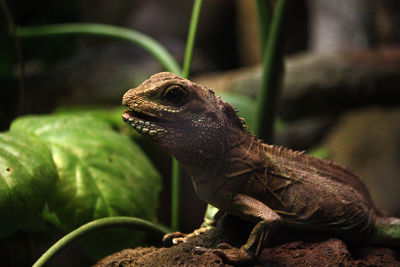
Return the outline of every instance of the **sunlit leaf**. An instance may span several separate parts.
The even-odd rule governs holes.
[[[134,216],[149,220],[154,220],[158,192],[160,188],[160,176],[139,147],[127,138],[114,131],[108,123],[95,119],[89,115],[68,115],[61,114],[55,115],[35,117],[31,116],[18,119],[12,124],[11,129],[23,131],[32,131],[46,142],[50,148],[56,165],[60,180],[54,190],[54,195],[49,204],[50,210],[55,212],[65,230],[69,231],[89,221],[103,217],[112,216]],[[122,233],[115,238],[122,240],[126,238],[130,245],[138,237],[137,233],[128,235]],[[113,247],[107,236],[108,243],[105,247]],[[98,246],[100,242],[95,242]],[[123,245],[123,241],[118,244]]]

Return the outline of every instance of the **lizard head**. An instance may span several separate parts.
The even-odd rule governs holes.
[[[243,123],[236,113],[232,106],[224,102],[220,98],[215,96],[213,91],[174,74],[166,72],[162,72],[152,76],[136,88],[131,89],[124,94],[122,104],[129,108],[122,115],[124,121],[128,123],[140,133],[148,136],[163,149],[172,154],[182,163],[186,161],[195,161],[208,160],[212,157],[219,156],[225,149],[226,123],[229,117],[233,118],[234,124],[243,128]]]

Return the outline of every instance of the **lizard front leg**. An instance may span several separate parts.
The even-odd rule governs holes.
[[[210,251],[220,256],[228,262],[237,263],[245,263],[253,260],[258,256],[269,233],[275,229],[280,225],[282,218],[270,208],[262,202],[252,197],[242,194],[236,194],[232,199],[231,204],[226,211],[230,214],[235,215],[247,221],[253,222],[257,223],[252,230],[247,241],[240,249],[234,248],[225,243],[220,244],[216,249],[210,249],[199,247],[195,248],[195,253],[202,253]]]
[[[215,226],[215,222],[222,216],[223,212],[218,210],[219,209],[215,207],[209,204],[208,203],[207,208],[204,217],[203,223],[201,224],[199,228],[195,230],[191,233],[185,234],[186,233],[177,232],[169,233],[163,236],[163,239],[162,239],[164,243],[169,243],[171,242],[175,245],[181,243],[187,242],[190,238],[194,237],[208,231],[214,227]]]

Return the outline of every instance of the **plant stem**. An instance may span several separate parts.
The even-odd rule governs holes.
[[[283,52],[284,46],[283,42],[285,13],[288,0],[279,0],[275,8],[275,10],[268,33],[268,38],[265,44],[263,56],[263,69],[261,86],[257,100],[256,129],[256,134],[268,143],[272,143],[273,135],[273,127],[276,115],[279,88],[283,71]]]
[[[182,74],[181,74],[183,78],[189,78],[190,69],[193,56],[194,44],[195,42],[198,25],[201,9],[202,4],[203,0],[195,0],[192,11],[192,14],[189,29],[188,34],[185,51]]]
[[[270,0],[256,0],[257,11],[258,15],[258,23],[260,40],[261,52],[262,57],[263,57],[265,48],[266,48],[266,44],[272,16],[272,6]]]
[[[153,39],[139,32],[129,29],[121,27],[103,24],[89,23],[68,23],[66,24],[61,24],[25,27],[19,27],[16,34],[21,37],[36,37],[40,36],[63,35],[69,34],[80,35],[94,35],[115,38],[131,42],[136,44],[156,58],[164,68],[168,71],[180,74],[181,70],[178,64],[169,52],[161,45]]]
[[[188,34],[185,51],[183,66],[183,70],[181,74],[182,78],[188,78],[189,76],[192,59],[195,40],[201,9],[202,4],[203,0],[195,0],[192,11],[191,19]],[[179,227],[180,186],[180,168],[179,164],[175,158],[173,158],[172,167],[171,204],[171,228],[176,231]]]
[[[104,228],[115,227],[119,227],[130,228],[152,232],[163,235],[171,231],[165,227],[139,218],[131,217],[110,217],[108,218],[104,218],[93,221],[81,226],[63,237],[47,250],[33,265],[33,267],[37,267],[44,266],[57,254],[64,249],[73,242],[79,239],[88,233],[96,231]]]
[[[180,180],[181,174],[180,176],[181,169],[179,164],[177,160],[173,157],[172,161],[171,186],[171,227],[173,231],[177,231],[179,228],[179,221],[180,201]]]

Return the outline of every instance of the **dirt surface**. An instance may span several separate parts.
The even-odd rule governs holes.
[[[295,241],[272,248],[268,248],[263,250],[262,254],[258,261],[262,264],[256,264],[256,266],[328,266],[400,266],[399,253],[392,249],[379,247],[363,246],[351,249],[342,241],[334,238],[318,242],[311,242]]]
[[[244,266],[400,266],[400,250],[363,244],[348,244],[339,239],[318,233],[281,227],[275,235],[274,241],[266,248],[262,252],[256,262],[244,264]],[[214,247],[221,242],[227,242],[238,247],[244,243],[252,226],[232,217],[226,217],[212,230],[190,240],[186,243],[167,248],[143,247],[132,249],[127,249],[111,255],[99,261],[95,266],[99,267],[112,266],[236,266],[227,262],[211,252],[200,255],[193,253],[193,248],[197,246]]]

